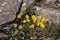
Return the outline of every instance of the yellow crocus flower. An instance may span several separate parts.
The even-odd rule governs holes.
[[[40,23],[40,26],[43,30],[45,27],[46,26],[42,23]]]
[[[43,22],[39,22],[39,24],[43,24]]]
[[[23,23],[26,23],[26,20],[23,20]]]
[[[43,18],[42,20],[43,22],[47,22],[48,20],[48,18]]]
[[[33,20],[34,24],[36,21],[37,20]]]
[[[35,18],[37,17],[34,15],[32,15],[32,19]]]
[[[21,30],[23,29],[23,26],[21,25],[19,25],[18,29]]]
[[[43,18],[42,21],[45,22],[45,18]]]
[[[36,21],[37,20],[33,20],[34,24]]]
[[[30,21],[30,19],[25,20],[29,23]]]
[[[32,15],[32,18],[33,22],[36,22],[37,19],[35,15]]]
[[[29,27],[33,29],[34,28],[34,24],[33,24]]]
[[[40,15],[39,14],[38,19],[41,19],[43,17]]]
[[[37,20],[36,25],[39,26],[40,24],[39,20],[38,22]]]
[[[49,21],[48,18],[45,18],[46,21]]]
[[[24,5],[23,10],[26,11],[27,9],[26,5],[25,7]]]
[[[17,18],[20,19],[21,17],[20,13],[19,15],[18,13]]]
[[[24,16],[28,19],[29,17],[29,15]]]
[[[13,25],[14,28],[17,28],[17,25],[19,24],[15,23]]]

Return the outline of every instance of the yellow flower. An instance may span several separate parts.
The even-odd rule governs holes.
[[[26,11],[27,9],[26,5],[25,7],[24,5],[23,10]]]
[[[36,21],[37,20],[33,20],[34,24]]]
[[[40,26],[43,30],[45,27],[46,26],[42,23],[40,23]]]
[[[32,15],[32,18],[33,22],[36,22],[37,19],[35,15]]]
[[[40,15],[39,14],[38,19],[41,19],[43,17]]]
[[[39,26],[40,24],[39,20],[38,22],[37,20],[36,25]]]
[[[24,16],[28,19],[29,17],[29,15]]]
[[[43,22],[39,22],[39,24],[43,24]]]
[[[45,18],[43,18],[42,21],[45,22]]]
[[[34,28],[34,24],[33,24],[29,27],[33,29]]]
[[[23,26],[21,25],[19,25],[18,29],[21,30],[23,29]]]
[[[23,20],[23,23],[26,23],[26,20]]]
[[[46,21],[49,21],[48,18],[45,18]]]
[[[47,22],[48,20],[48,18],[43,18],[42,20],[43,22]]]
[[[16,29],[18,24],[14,23],[13,25],[14,29],[15,27]]]
[[[30,21],[30,19],[25,20],[29,23]]]
[[[19,15],[18,13],[17,18],[20,19],[21,17],[20,13]]]
[[[32,18],[33,20],[37,18],[36,17],[35,15],[32,15]]]

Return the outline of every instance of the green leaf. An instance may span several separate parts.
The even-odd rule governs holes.
[[[16,35],[18,35],[16,34],[20,31],[16,29],[15,32],[13,29],[12,33],[12,37],[14,37]]]

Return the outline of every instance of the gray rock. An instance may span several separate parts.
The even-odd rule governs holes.
[[[19,3],[20,5],[21,0],[0,0],[0,24],[10,21],[12,21],[16,16],[15,15],[18,9]],[[49,8],[45,7],[47,8],[43,7],[37,7],[36,13],[42,15],[44,17],[48,17],[49,19],[49,21],[53,21],[54,23],[58,23],[60,20],[60,10],[58,10],[53,8]],[[27,1],[29,0],[25,0],[23,1],[27,3],[25,4],[29,6],[34,0],[31,0]],[[52,1],[52,0],[49,1],[54,3],[56,0]],[[48,4],[50,2],[47,0]]]
[[[18,7],[20,3],[18,0],[0,0],[0,24],[13,20],[15,17],[15,15],[18,9]]]
[[[58,24],[60,21],[60,10],[54,9],[55,8],[50,8],[44,7],[46,8],[42,7],[36,7],[36,6],[34,7],[38,10],[35,10],[35,13],[38,15],[42,15],[43,17],[47,17],[49,20],[50,21],[52,22],[53,20],[53,22]]]
[[[21,2],[21,0],[0,0],[0,24],[10,21],[12,21],[16,16],[15,15],[18,9],[19,5]],[[27,1],[29,0],[24,0],[24,3],[25,1],[28,7],[34,0],[31,0]]]

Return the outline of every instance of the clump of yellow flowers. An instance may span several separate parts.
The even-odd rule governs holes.
[[[13,26],[14,28],[18,27],[16,26],[19,25],[18,28],[18,29],[22,30],[23,29],[23,25],[26,24],[30,24],[29,27],[29,28],[34,29],[36,25],[38,27],[39,27],[43,29],[45,28],[45,24],[44,23],[49,21],[48,18],[44,18],[40,15],[32,15],[31,17],[27,14],[26,13],[25,18],[22,19],[24,20],[21,20],[23,24],[21,25],[14,23]],[[17,16],[18,19],[20,19],[24,16],[21,17],[21,15],[19,13]],[[24,8],[25,10],[27,9],[25,8]]]
[[[47,20],[48,22],[48,18],[43,18],[42,21],[46,22]]]
[[[35,15],[35,13],[32,8],[29,7],[24,4],[24,5],[22,5],[22,8],[20,9],[21,11],[17,11],[20,12],[21,12],[16,14],[16,17],[15,20],[13,21],[14,22],[11,31],[9,27],[10,32],[8,32],[10,34],[10,36],[13,36],[11,37],[11,40],[15,40],[16,39],[16,40],[21,39],[21,40],[27,40],[28,39],[28,40],[35,40],[36,39],[36,40],[39,40],[41,36],[45,36],[48,32],[45,32],[47,27],[47,25],[45,25],[49,23],[49,19],[48,18],[45,18],[40,15]],[[19,14],[22,13],[22,14]],[[14,29],[12,30],[12,29]],[[24,5],[25,5],[25,6]],[[32,7],[32,6],[31,6]],[[16,38],[15,37],[16,37]],[[15,38],[15,39],[14,39]],[[16,38],[17,38],[17,39]]]

